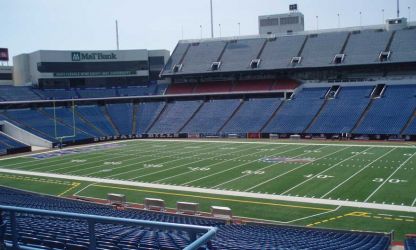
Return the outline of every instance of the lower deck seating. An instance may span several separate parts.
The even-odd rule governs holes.
[[[295,97],[291,100],[287,100],[280,109],[263,131],[270,133],[302,133],[307,127],[316,115],[319,110],[323,104],[325,95],[329,88],[321,88],[305,88],[295,95]]]
[[[106,106],[109,114],[112,120],[119,131],[121,135],[130,135],[132,134],[133,114],[133,104],[129,103],[126,103],[122,104],[109,104]]]
[[[325,105],[312,126],[308,129],[307,133],[317,134],[322,133],[332,133],[336,134],[345,133],[350,133],[368,105],[370,101],[370,96],[374,86],[357,86],[353,87],[341,87],[341,88],[337,96],[333,99],[329,99]]]
[[[214,226],[218,228],[216,236],[212,241],[208,249],[218,250],[235,249],[251,250],[256,249],[343,249],[347,250],[360,249],[387,250],[390,244],[390,238],[386,235],[380,234],[325,230],[309,228],[255,224],[226,225],[222,220],[138,210],[129,209],[121,210],[115,210],[109,206],[30,193],[0,186],[0,205],[12,206],[95,215],[136,219],[206,226]],[[47,216],[37,216],[26,214],[18,214],[17,219],[17,225],[19,232],[19,244],[46,249],[87,249],[89,244],[88,235],[88,226],[86,222],[79,220]],[[95,229],[97,237],[97,249],[135,249],[139,250],[150,249],[164,249],[169,250],[182,249],[190,243],[189,235],[185,232],[179,231],[158,230],[141,227],[97,224]],[[7,214],[3,214],[7,224],[5,235],[6,241],[11,242],[11,229]]]
[[[16,140],[1,132],[0,133],[0,155],[6,154],[11,150],[17,150],[23,148],[27,148],[28,146]]]
[[[359,126],[355,129],[354,133],[359,134],[375,134],[398,135],[404,127],[412,115],[413,115],[416,108],[416,85],[388,85],[384,93],[381,97],[374,100],[368,112]]]
[[[165,104],[164,102],[144,102],[139,104],[137,109],[136,116],[136,134],[145,134],[158,116],[162,110],[164,108]]]
[[[249,100],[244,102],[238,111],[230,120],[225,126],[220,133],[230,134],[235,133],[260,132],[262,128],[281,104],[281,100],[277,98],[266,98],[262,99],[255,99]]]
[[[111,125],[110,121],[107,118],[103,112],[101,111],[99,106],[95,105],[91,105],[89,106],[79,106],[76,110],[78,114],[79,115],[86,121],[90,123],[90,125],[94,127],[99,131],[105,136],[113,136],[117,135],[117,133]]]
[[[178,133],[179,131],[191,117],[202,103],[201,101],[177,101],[172,103],[168,103],[166,107],[161,115],[157,121],[149,131],[148,133],[155,134]]]
[[[236,99],[229,100],[214,100],[204,103],[197,114],[191,119],[187,125],[183,128],[181,132],[185,133],[189,133],[193,134],[197,133],[218,134],[219,130],[224,124],[231,116],[236,109],[240,104],[240,100]]]

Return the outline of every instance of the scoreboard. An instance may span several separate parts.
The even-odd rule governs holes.
[[[6,48],[0,48],[0,61],[9,61],[9,56],[8,49]]]

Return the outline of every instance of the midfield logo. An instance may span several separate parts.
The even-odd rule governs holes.
[[[83,61],[102,60],[116,60],[117,58],[116,54],[112,53],[108,54],[100,53],[86,53],[76,52],[72,52],[71,55],[71,59],[76,62],[79,61]]]

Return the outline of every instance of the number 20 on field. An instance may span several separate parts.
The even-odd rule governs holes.
[[[390,179],[386,182],[394,184],[402,183],[406,183],[407,181],[408,180],[394,179]],[[372,181],[374,182],[381,183],[385,181],[385,179],[381,178],[374,178]]]

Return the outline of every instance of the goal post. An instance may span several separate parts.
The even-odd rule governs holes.
[[[73,131],[72,129],[72,134],[66,135],[58,135],[58,127],[59,123],[56,111],[56,101],[53,101],[53,112],[54,130],[55,135],[54,137],[58,142],[59,140],[59,146],[61,149],[63,142],[63,140],[69,138],[75,138],[76,136],[76,128],[75,109],[75,102],[76,101],[72,100],[72,107],[71,105],[72,113],[72,125]]]

